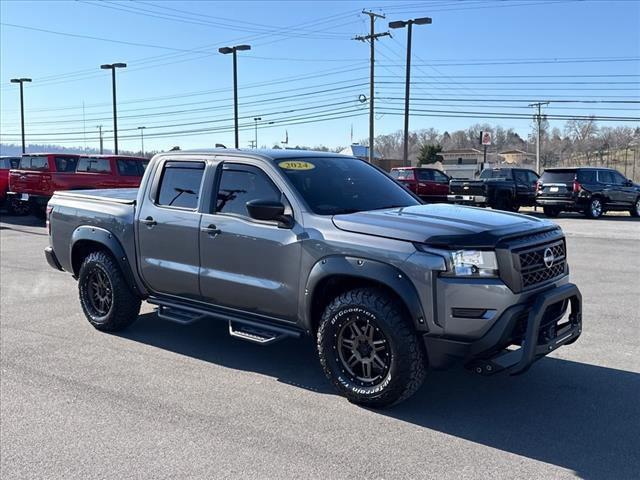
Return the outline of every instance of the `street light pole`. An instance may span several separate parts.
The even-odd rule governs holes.
[[[141,153],[144,158],[144,139],[143,132],[146,127],[144,126],[140,126],[136,128],[139,130],[140,130],[141,138]]]
[[[411,57],[412,35],[412,28],[413,24],[419,25],[432,23],[432,19],[428,17],[424,17],[405,21],[397,21],[389,23],[389,27],[394,29],[407,27],[407,48],[406,67],[405,90],[404,126],[403,153],[403,166],[409,166],[408,151],[409,123],[410,86],[410,73]]]
[[[537,122],[536,149],[536,172],[540,175],[540,164],[541,142],[541,127],[542,123],[541,106],[550,104],[548,102],[537,102],[529,105],[529,107],[537,108],[537,113],[535,116]]]
[[[117,155],[118,153],[117,118],[116,95],[116,73],[115,75],[116,68],[126,68],[127,65],[124,63],[116,63],[112,64],[105,64],[101,65],[100,69],[111,70],[112,76],[112,91],[113,113],[114,135],[114,154]]]
[[[250,45],[237,45],[232,47],[221,47],[218,51],[223,54],[227,54],[232,53],[233,59],[233,79],[234,101],[234,120],[235,142],[235,148],[239,149],[239,137],[238,114],[238,103],[237,80],[237,51],[245,51],[251,49]]]
[[[260,121],[263,119],[260,117],[255,117],[254,119],[255,125],[255,130],[254,143],[256,150],[258,147],[258,140],[258,121]]]
[[[24,118],[24,106],[23,89],[23,85],[25,82],[30,83],[32,80],[29,78],[16,78],[9,81],[12,83],[19,83],[20,87],[20,99],[21,121],[21,129],[22,151],[23,155],[26,151],[25,137]]]
[[[102,129],[102,125],[99,125],[95,127],[98,128],[99,132],[99,149],[101,156],[103,153],[103,142]]]

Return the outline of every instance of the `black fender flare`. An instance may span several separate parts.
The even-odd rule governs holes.
[[[408,310],[416,329],[424,332],[428,331],[423,310],[417,290],[407,275],[396,267],[385,263],[360,257],[356,257],[335,255],[324,258],[316,262],[310,271],[305,285],[303,305],[303,328],[309,332],[313,331],[313,320],[312,316],[313,300],[317,288],[322,281],[334,276],[344,276],[377,282],[391,289],[404,303]]]
[[[113,233],[101,227],[89,226],[81,226],[76,228],[72,234],[70,243],[69,258],[73,266],[73,255],[74,249],[78,242],[83,241],[89,241],[100,244],[105,247],[106,250],[110,252],[123,272],[126,281],[130,288],[139,296],[144,297],[146,293],[143,287],[139,285],[135,277],[125,251],[120,242]],[[74,277],[79,272],[73,271]]]

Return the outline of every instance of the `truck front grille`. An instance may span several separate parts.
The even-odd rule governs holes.
[[[566,253],[564,240],[539,246],[520,252],[518,256],[520,264],[520,268],[522,284],[523,289],[530,288],[564,275],[566,268]]]

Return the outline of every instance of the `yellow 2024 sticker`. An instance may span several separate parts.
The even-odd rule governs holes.
[[[315,168],[314,164],[304,161],[283,161],[278,164],[280,168],[288,170],[310,170]]]

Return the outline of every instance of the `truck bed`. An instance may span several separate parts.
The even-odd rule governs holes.
[[[79,199],[81,198],[99,201],[104,201],[128,204],[135,204],[137,198],[138,190],[137,188],[129,188],[125,189],[118,188],[114,189],[79,190],[60,191],[56,191],[55,195],[59,197],[71,197]]]

